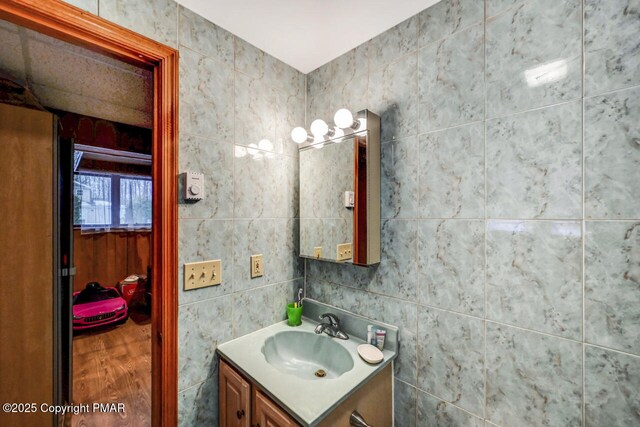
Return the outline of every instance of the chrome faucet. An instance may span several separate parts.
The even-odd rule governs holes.
[[[329,336],[345,340],[349,340],[349,336],[345,332],[340,329],[340,324],[338,318],[334,314],[326,313],[319,316],[320,320],[328,319],[329,324],[323,322],[318,324],[314,330],[315,334],[320,334],[324,332]]]

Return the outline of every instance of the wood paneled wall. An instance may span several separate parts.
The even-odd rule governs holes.
[[[115,286],[117,282],[132,274],[141,273],[147,274],[147,268],[150,264],[151,232],[117,232],[87,233],[83,234],[81,230],[74,229],[74,262],[76,269],[76,275],[74,279],[74,290],[83,290],[87,282],[96,281],[105,286]]]
[[[0,104],[0,205],[0,313],[0,403],[53,403],[53,195],[53,137],[54,121],[51,113]],[[0,426],[51,426],[53,415],[38,410],[30,413],[14,413],[0,412]]]

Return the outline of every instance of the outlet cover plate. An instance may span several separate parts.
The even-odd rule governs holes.
[[[208,261],[188,263],[184,263],[184,290],[189,290],[202,288],[211,286],[220,285],[222,281],[222,273],[221,260],[212,260]]]
[[[342,261],[347,260],[352,258],[352,244],[350,243],[343,243],[337,245],[337,252],[336,257],[337,261]]]
[[[251,273],[251,278],[261,277],[264,273],[264,269],[263,256],[262,254],[254,254],[256,255],[251,255],[250,259],[251,259],[250,265]]]
[[[322,247],[314,247],[313,252],[313,256],[318,259],[322,258]]]

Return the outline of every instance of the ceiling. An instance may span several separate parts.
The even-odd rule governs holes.
[[[153,77],[151,72],[88,50],[1,20],[0,21],[0,77],[12,80],[33,93],[42,106],[151,129],[153,117]]]
[[[304,73],[308,73],[434,4],[440,0],[268,0],[176,0],[181,4],[214,23]]]

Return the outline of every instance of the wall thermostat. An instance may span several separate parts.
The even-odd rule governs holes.
[[[184,199],[193,201],[200,200],[204,199],[204,174],[200,173],[192,172],[184,172]]]

